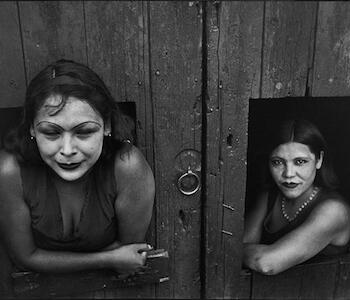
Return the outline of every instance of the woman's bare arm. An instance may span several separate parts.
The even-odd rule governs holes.
[[[244,247],[244,260],[246,265],[252,269],[268,275],[276,274],[305,261],[314,256],[329,244],[339,245],[343,245],[348,242],[350,234],[349,208],[341,201],[334,199],[329,199],[313,209],[308,218],[299,227],[287,234],[271,245],[253,244],[246,244]]]
[[[115,169],[118,191],[118,195],[115,204],[115,208],[118,221],[118,232],[119,242],[126,244],[140,242],[144,241],[145,237],[152,215],[155,192],[155,185],[152,171],[142,154],[134,145],[129,151],[121,155],[118,153],[115,161]]]
[[[268,192],[263,192],[265,193],[260,194],[256,201],[253,209],[245,216],[244,232],[243,243],[257,243],[260,241],[262,230],[263,223],[267,212]]]
[[[135,267],[136,268],[142,266],[145,260],[145,255],[140,255],[137,250],[146,248],[147,244],[137,244],[125,246],[114,250],[92,253],[81,253],[57,251],[48,251],[43,249],[37,248],[34,242],[31,229],[31,219],[29,209],[23,198],[22,181],[21,183],[20,169],[16,160],[12,155],[2,151],[0,154],[0,231],[11,258],[20,268],[41,272],[68,272],[91,269],[111,268],[117,270],[122,270]]]

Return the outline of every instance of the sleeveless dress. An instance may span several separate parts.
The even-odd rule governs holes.
[[[276,189],[271,190],[268,195],[268,203],[267,214],[263,223],[263,228],[260,242],[263,244],[271,244],[275,242],[283,236],[295,229],[303,223],[307,218],[315,207],[321,203],[328,199],[337,199],[342,202],[346,202],[345,201],[342,196],[336,192],[332,191],[328,191],[323,188],[321,188],[316,196],[312,202],[303,209],[299,215],[285,226],[278,230],[273,232],[269,228],[270,223],[271,219],[272,210],[278,198],[279,191]],[[341,246],[329,245],[322,250],[318,255],[335,255],[342,254],[348,252],[348,245]]]
[[[35,243],[38,248],[50,250],[89,252],[98,250],[110,244],[116,240],[117,236],[117,221],[115,213],[114,204],[117,195],[114,171],[114,163],[98,160],[87,176],[87,187],[86,194],[80,215],[80,219],[75,231],[69,236],[63,237],[63,222],[58,194],[52,179],[55,174],[53,170],[45,164],[39,165],[21,165],[21,173],[24,196],[26,202],[30,209],[32,230]]]

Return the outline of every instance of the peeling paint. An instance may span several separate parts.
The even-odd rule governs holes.
[[[345,69],[347,75],[346,76],[346,83],[349,88],[350,86],[350,31],[347,31],[337,42],[334,47],[333,50],[339,57],[338,61],[338,65]]]
[[[276,87],[277,90],[280,90],[282,88],[283,84],[280,82],[278,82],[275,87]]]

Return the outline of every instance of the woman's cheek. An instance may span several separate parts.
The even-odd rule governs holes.
[[[57,143],[44,141],[40,140],[37,143],[40,153],[46,156],[51,156],[55,154],[59,151],[59,147],[58,147]]]

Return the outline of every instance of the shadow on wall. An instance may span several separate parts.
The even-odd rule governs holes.
[[[258,99],[250,99],[249,106],[248,145],[247,161],[248,159],[247,176],[247,194],[246,209],[249,209],[256,194],[259,191],[263,174],[263,163],[266,158],[264,151],[266,148],[266,142],[274,133],[274,129],[278,123],[286,119],[293,118],[302,118],[310,121],[317,126],[327,141],[334,168],[340,183],[339,192],[350,202],[350,114],[350,97],[330,97],[308,98],[304,97],[302,98]]]

